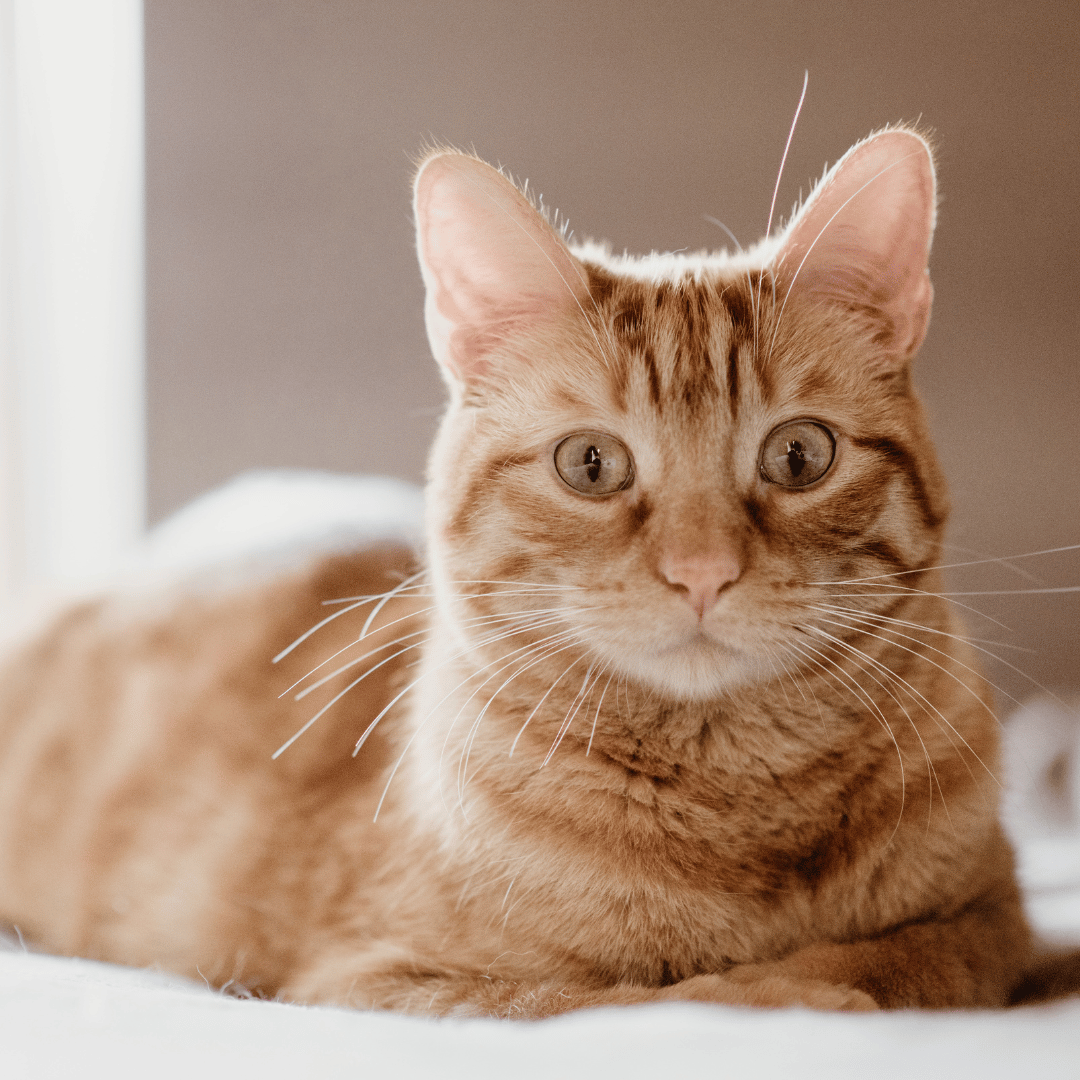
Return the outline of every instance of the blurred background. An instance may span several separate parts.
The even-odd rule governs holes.
[[[850,144],[889,121],[918,121],[937,138],[942,202],[931,265],[937,302],[916,372],[954,495],[951,560],[1014,555],[1080,543],[1080,4],[1069,2],[718,2],[422,0],[145,0],[83,5],[73,0],[0,0],[0,47],[7,10],[71,9],[53,27],[79,46],[112,6],[142,20],[145,163],[145,366],[127,380],[140,394],[138,453],[138,502],[151,524],[242,469],[276,466],[379,473],[419,481],[444,392],[427,350],[409,207],[411,162],[426,140],[450,141],[507,166],[567,216],[576,235],[602,238],[633,252],[724,246],[715,216],[747,244],[764,233],[773,184],[806,69],[810,84],[777,202],[783,213]],[[1033,651],[1002,654],[1041,683],[1080,690],[1080,593],[961,597],[1010,629],[970,614],[972,632]],[[1080,586],[1080,551],[956,571],[952,587],[967,592]],[[994,678],[1017,698],[1030,686],[1006,667]],[[67,70],[102,51],[82,47],[65,61]]]

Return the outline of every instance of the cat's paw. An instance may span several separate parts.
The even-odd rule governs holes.
[[[777,966],[769,963],[738,965],[725,973],[725,978],[744,989],[750,998],[746,1004],[768,1007],[802,1007],[831,1011],[853,1011],[860,1012],[877,1011],[879,1006],[870,995],[860,990],[819,979],[794,976],[777,970]]]
[[[701,975],[691,977],[664,989],[659,995],[663,1000],[682,1000],[765,1008],[784,1008],[799,1007],[830,1011],[876,1011],[878,1006],[871,997],[862,991],[817,980],[799,979],[770,970],[770,964],[738,966],[721,975]]]

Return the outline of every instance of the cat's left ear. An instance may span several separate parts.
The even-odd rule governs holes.
[[[551,226],[514,184],[491,166],[464,154],[449,152],[434,154],[425,161],[416,177],[414,199],[419,260],[426,288],[425,321],[433,354],[454,382],[469,382],[486,376],[494,356],[520,337],[581,310],[589,295],[586,272]]]
[[[796,293],[836,302],[870,321],[873,340],[892,363],[903,364],[921,344],[928,326],[933,292],[927,267],[935,220],[935,174],[928,142],[912,130],[892,129],[875,135],[852,148],[829,172],[794,219],[773,263],[778,279]]]

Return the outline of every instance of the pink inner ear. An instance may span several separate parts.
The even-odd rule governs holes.
[[[588,290],[585,272],[550,227],[515,186],[490,167],[470,157],[451,153],[429,158],[416,178],[415,201],[419,258],[427,292],[425,311],[429,339],[436,359],[456,378],[465,379],[486,372],[491,353],[511,335],[578,309]]]
[[[782,280],[786,278],[792,291],[803,291],[876,313],[879,324],[876,340],[898,359],[907,359],[921,343],[928,324],[932,295],[927,265],[935,218],[934,169],[927,144],[918,136],[906,131],[887,131],[858,145],[840,160],[799,213],[782,244],[775,263]]]

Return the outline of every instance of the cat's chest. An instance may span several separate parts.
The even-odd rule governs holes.
[[[587,766],[575,769],[565,760],[560,775],[534,776],[532,784],[489,790],[471,804],[468,837],[458,836],[456,846],[484,853],[485,838],[499,836],[499,847],[487,853],[515,871],[488,889],[478,889],[471,898],[486,914],[477,922],[495,929],[500,944],[558,941],[562,950],[601,966],[634,964],[619,975],[660,980],[664,963],[684,974],[761,951],[764,942],[781,942],[813,921],[820,905],[829,906],[833,915],[843,917],[833,898],[838,886],[866,856],[865,845],[855,838],[841,792],[819,792],[811,799],[790,777],[770,775],[767,769],[701,771],[700,766],[671,760],[631,741],[591,748]]]
[[[602,826],[549,837],[537,844],[535,837],[500,865],[514,868],[484,895],[482,889],[474,898],[480,916],[473,925],[482,929],[479,950],[492,956],[536,955],[545,962],[607,972],[613,979],[656,984],[722,968],[726,964],[789,950],[810,934],[844,925],[847,904],[837,901],[839,877],[832,872],[850,856],[843,837],[823,831],[803,838],[740,835],[738,827],[714,830],[710,838],[693,837],[693,811],[665,811],[662,831],[643,827],[647,812],[644,799],[628,794],[621,810],[613,805],[596,816],[623,814],[621,840]]]

